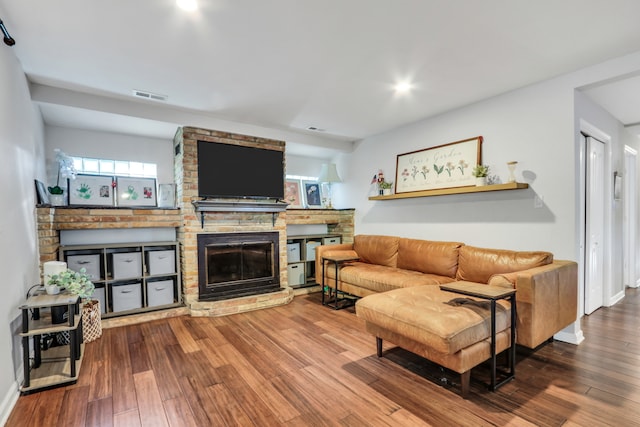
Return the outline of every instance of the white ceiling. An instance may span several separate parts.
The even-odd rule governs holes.
[[[120,101],[112,108],[97,108],[53,98],[38,101],[48,124],[172,138],[177,125],[188,125],[191,116],[256,126],[286,132],[287,141],[311,137],[344,144],[541,80],[640,50],[640,0],[333,0],[311,1],[289,0],[199,0],[199,10],[191,14],[178,9],[174,0],[22,0],[18,1],[0,0],[0,16],[17,43],[13,48],[31,82],[42,86],[67,89],[78,98],[86,93],[99,99]],[[640,123],[640,77],[593,87],[587,93],[625,124]],[[134,88],[168,96],[166,103],[132,98]],[[395,95],[393,85],[399,80],[412,80],[415,90],[406,96]],[[167,111],[182,112],[167,121]],[[596,24],[600,31],[587,31],[589,23]],[[306,130],[312,125],[325,131],[319,133]],[[139,116],[136,105],[147,111]]]

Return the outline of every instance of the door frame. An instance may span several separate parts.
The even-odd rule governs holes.
[[[623,257],[627,264],[624,268],[623,275],[624,286],[636,288],[640,285],[640,279],[638,276],[638,269],[636,264],[638,243],[638,228],[635,219],[638,218],[638,198],[634,184],[637,182],[638,172],[637,164],[638,160],[638,151],[626,144],[624,150],[623,165],[622,186],[623,222]]]
[[[613,279],[612,275],[613,271],[611,255],[612,251],[612,203],[606,203],[613,200],[613,183],[611,161],[611,145],[612,137],[582,119],[580,120],[579,171],[578,211],[579,217],[579,258],[578,281],[579,288],[578,293],[578,313],[581,318],[585,313],[584,301],[586,290],[584,269],[586,265],[586,250],[585,246],[586,240],[586,166],[586,137],[591,137],[600,141],[605,145],[604,156],[604,191],[605,209],[604,213],[603,264],[604,273],[603,296],[604,306],[609,307],[619,300],[619,295],[613,296],[611,284]]]

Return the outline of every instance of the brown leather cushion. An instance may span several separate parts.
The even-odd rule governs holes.
[[[399,237],[371,235],[355,235],[353,249],[357,252],[361,262],[391,267],[396,267],[397,254]]]
[[[372,291],[379,292],[384,292],[402,287],[406,287],[426,285],[438,285],[452,282],[454,279],[448,277],[414,271],[358,262],[346,263],[339,271],[340,281]],[[326,271],[329,286],[333,286],[335,278],[335,268],[329,267]]]
[[[455,278],[458,265],[458,250],[464,244],[456,242],[444,242],[401,238],[399,242],[397,263],[397,267],[403,269],[416,271]]]
[[[509,273],[528,269],[549,264],[553,262],[553,254],[541,251],[533,251],[521,252],[505,250],[490,249],[467,246],[462,246],[459,251],[459,255],[458,268],[456,276],[457,280],[462,280],[483,283],[487,283],[492,275]]]
[[[369,295],[357,301],[356,306],[357,316],[382,328],[428,346],[442,353],[453,354],[460,350],[490,337],[490,301],[479,299],[440,290],[438,286],[418,286],[399,289],[377,294]],[[510,305],[507,301],[499,300],[496,309],[496,331],[499,332],[510,328]],[[447,304],[453,300],[459,301],[460,297],[465,304]]]

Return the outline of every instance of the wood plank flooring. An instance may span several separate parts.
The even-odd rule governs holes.
[[[474,379],[488,379],[486,365],[473,370],[470,397],[461,399],[458,377],[412,354],[385,343],[385,356],[379,359],[375,354],[375,339],[366,333],[352,309],[334,311],[320,305],[318,294],[297,297],[290,305],[220,318],[179,317],[105,330],[101,339],[85,345],[85,355],[78,382],[74,385],[21,396],[6,426],[434,426],[640,426],[640,290],[628,290],[625,299],[612,308],[602,308],[582,321],[586,339],[579,347],[557,341],[546,344],[536,351],[519,351],[515,379],[493,393]]]

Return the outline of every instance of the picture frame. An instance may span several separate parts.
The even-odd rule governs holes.
[[[302,181],[302,187],[304,194],[305,206],[308,208],[322,208],[322,198],[321,183],[314,181]]]
[[[95,175],[86,175],[78,174],[75,179],[67,179],[68,204],[71,206],[75,205],[80,206],[114,206],[114,199],[113,176]]]
[[[303,203],[301,192],[301,184],[300,180],[291,179],[287,179],[285,183],[285,194],[284,201],[288,204],[287,208],[300,209],[304,208]]]
[[[157,207],[157,199],[156,178],[116,177],[117,201],[117,206],[128,207]]]
[[[157,202],[159,207],[168,208],[176,208],[176,184],[158,184],[158,198]]]
[[[46,205],[50,204],[47,191],[43,182],[38,180],[35,180],[36,196],[37,196],[36,201],[38,205]]]
[[[479,136],[429,148],[397,155],[395,185],[395,193],[406,193],[434,189],[475,186],[475,179],[471,173],[474,167],[482,162],[481,152],[483,137]]]

